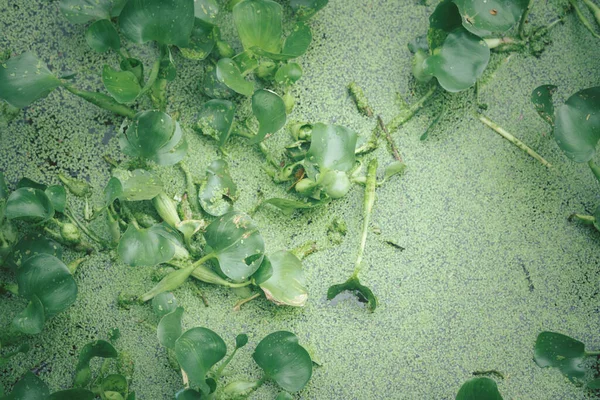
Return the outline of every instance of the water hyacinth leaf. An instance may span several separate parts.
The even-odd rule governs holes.
[[[26,308],[13,319],[13,326],[19,331],[25,334],[32,335],[38,334],[42,331],[46,318],[45,319],[44,307],[43,305],[37,296],[33,295],[31,298],[29,303]]]
[[[600,390],[600,378],[598,378],[591,381],[586,384],[586,388],[592,390]]]
[[[536,339],[535,347],[534,360],[540,368],[553,367],[557,368],[571,381],[576,383],[582,380],[586,374],[586,370],[584,360],[586,356],[585,347],[583,343],[568,336],[553,332],[541,332]]]
[[[45,64],[41,61],[31,52],[26,52],[18,56],[10,58],[0,64],[0,98],[5,100],[13,106],[19,108],[24,108],[37,100],[47,96],[48,94],[61,85],[60,80],[50,72]]]
[[[587,162],[594,156],[597,143],[600,138],[600,86],[581,90],[572,96],[557,110],[554,134],[558,145],[569,158],[576,162]]]
[[[311,141],[311,145],[306,157],[307,163],[306,167],[317,166],[321,170],[331,170],[348,172],[354,167],[355,161],[355,151],[357,136],[355,132],[341,126],[328,124],[317,123],[312,125]],[[307,173],[312,180],[315,174],[314,168],[307,168]]]
[[[302,76],[302,69],[300,65],[296,63],[289,63],[280,67],[277,71],[275,75],[275,80],[277,84],[282,85],[288,86],[293,84],[297,82]]]
[[[215,255],[218,261],[219,268],[225,276],[235,281],[244,281],[254,274],[261,264],[264,256],[264,242],[254,221],[246,214],[237,212],[231,212],[220,217],[211,223],[207,228],[204,235],[207,244]]]
[[[270,90],[260,89],[255,92],[252,98],[252,110],[259,123],[259,129],[257,135],[249,141],[252,144],[258,143],[264,139],[267,135],[273,134],[280,130],[286,123],[287,116],[285,104],[282,98],[278,95]]]
[[[128,388],[128,384],[126,378],[119,374],[111,374],[103,378],[101,385],[102,389],[105,393],[110,392],[118,393],[123,396],[125,396],[127,392]]]
[[[194,14],[195,18],[207,23],[214,24],[216,23],[216,19],[219,12],[219,6],[216,0],[194,0]]]
[[[503,399],[494,380],[486,377],[477,377],[469,380],[462,385],[457,394],[456,400],[501,400]]]
[[[127,71],[118,71],[106,64],[103,69],[102,80],[105,87],[112,97],[120,103],[129,103],[135,100],[141,91],[141,87],[138,79],[133,72]]]
[[[2,399],[5,400],[35,400],[46,399],[50,394],[48,386],[39,378],[29,371],[15,384],[11,393]]]
[[[353,276],[345,282],[341,284],[334,285],[329,288],[327,294],[327,299],[332,300],[344,291],[348,291],[355,295],[361,303],[366,303],[366,307],[370,312],[374,312],[377,306],[377,299],[371,289],[361,284],[357,276]]]
[[[214,99],[226,99],[231,97],[236,93],[217,78],[217,70],[215,66],[210,65],[207,66],[202,80],[200,83],[200,88],[202,92],[207,96]]]
[[[27,234],[21,238],[13,248],[12,252],[6,261],[6,265],[15,270],[17,269],[30,258],[39,254],[48,254],[60,259],[62,258],[62,246],[54,241],[40,234]]]
[[[152,299],[152,307],[155,314],[160,318],[176,310],[177,308],[177,301],[175,297],[172,293],[166,292],[160,294],[156,296]]]
[[[74,387],[85,387],[90,382],[91,378],[90,362],[94,357],[105,358],[117,358],[118,354],[116,350],[109,342],[102,340],[98,340],[86,344],[80,352],[78,361],[75,372]]]
[[[140,60],[133,58],[127,58],[120,61],[120,67],[122,71],[129,71],[133,73],[137,78],[140,85],[144,85],[144,68],[143,64]]]
[[[555,113],[554,109],[553,96],[557,89],[557,86],[551,85],[542,85],[533,90],[531,96],[531,100],[536,110],[542,119],[549,123],[553,128],[555,124]]]
[[[0,199],[7,199],[9,195],[10,192],[9,192],[5,179],[4,175],[0,170]]]
[[[233,8],[233,17],[236,28],[245,50],[251,50],[256,47],[261,50],[277,54],[281,52],[282,18],[282,6],[271,0],[243,0]]]
[[[127,201],[134,201],[151,200],[163,191],[163,185],[159,178],[151,172],[140,169],[132,171],[118,170],[113,171],[113,177],[120,182],[122,191],[118,198]],[[110,190],[105,193],[107,201],[119,192],[116,184],[111,178],[110,185]]]
[[[292,200],[280,198],[274,198],[266,200],[261,204],[270,204],[276,207],[282,211],[284,215],[288,216],[292,215],[295,211],[299,210],[312,209],[320,207],[326,204],[331,200],[328,199],[323,201],[315,202],[309,202]]]
[[[177,73],[176,69],[170,48],[167,46],[165,46],[160,48],[161,52],[160,65],[158,75],[158,79],[166,80],[170,82],[176,79]]]
[[[292,58],[299,57],[306,53],[312,41],[312,33],[310,28],[311,27],[301,22],[295,26],[290,34],[286,39],[282,50],[282,54],[292,56]]]
[[[119,16],[122,10],[128,1],[129,0],[111,0],[112,5],[110,13],[111,17],[114,18]]]
[[[384,181],[385,181],[394,176],[398,174],[402,174],[406,169],[406,165],[402,162],[398,161],[394,162],[393,162],[387,166],[386,166],[384,174]]]
[[[430,28],[441,30],[445,32],[449,32],[462,25],[462,19],[457,6],[452,0],[442,0],[436,7],[436,8],[429,18]]]
[[[116,199],[120,198],[123,194],[123,187],[120,180],[115,177],[111,177],[106,186],[104,190],[104,201],[105,206],[110,206]]]
[[[283,389],[290,392],[297,392],[303,389],[310,379],[312,372],[312,367],[313,363],[309,354],[298,342],[298,338],[292,332],[280,331],[268,335],[258,344],[253,355],[254,360],[264,371],[267,377],[275,381]]]
[[[53,393],[49,396],[47,400],[94,400],[96,397],[94,393],[86,389],[78,388],[71,389],[65,390]]]
[[[55,210],[62,213],[65,209],[66,205],[66,191],[63,185],[53,185],[45,188],[45,193],[52,205]]]
[[[290,5],[297,17],[300,21],[306,20],[310,18],[320,10],[328,4],[328,0],[290,0]]]
[[[423,65],[425,73],[435,76],[442,87],[449,92],[458,92],[472,87],[483,72],[487,66],[490,58],[490,50],[485,42],[477,36],[469,32],[463,28],[457,28],[446,37],[441,47],[435,51],[433,55],[429,57],[424,61]]]
[[[210,388],[206,382],[206,374],[214,365],[225,357],[227,350],[226,344],[218,334],[206,328],[197,327],[189,330],[184,333],[177,339],[174,350],[176,358],[181,367],[187,374],[190,382],[190,386],[200,388],[204,394],[210,393]]]
[[[286,251],[280,251],[268,256],[264,257],[262,265],[253,277],[255,281],[263,291],[267,299],[277,305],[283,305],[301,307],[305,305],[308,298],[308,292],[305,286],[306,284],[302,268],[302,262],[293,254]]]
[[[207,167],[207,178],[203,183],[199,192],[199,202],[204,211],[213,216],[221,216],[233,210],[232,204],[237,195],[237,187],[230,176],[227,162],[223,160],[215,160]]]
[[[246,96],[250,96],[254,91],[254,83],[245,80],[237,64],[232,59],[224,58],[219,60],[217,64],[216,73],[217,79],[233,91]]]
[[[111,49],[115,51],[119,51],[121,47],[121,44],[119,35],[111,21],[106,19],[102,19],[91,24],[86,30],[85,37],[87,44],[95,51],[99,53],[103,53]]]
[[[22,178],[21,178],[17,184],[16,188],[18,189],[23,188],[31,188],[38,189],[42,191],[45,191],[47,187],[46,185],[42,184],[32,180],[32,179],[26,177]]]
[[[5,211],[5,215],[7,219],[18,219],[33,222],[43,222],[53,217],[55,211],[51,201],[48,197],[42,190],[30,188],[20,188],[11,193],[7,201]]]
[[[67,20],[72,23],[79,24],[83,24],[92,21],[102,19],[111,19],[111,14],[112,2],[109,0],[61,0],[59,4],[60,10]]]
[[[194,25],[194,0],[129,0],[124,7],[119,17],[120,28],[125,37],[135,43],[144,43],[148,41],[156,41],[162,44],[186,47]]]
[[[189,40],[189,44],[184,48],[180,48],[181,54],[187,59],[200,61],[205,59],[212,51],[215,45],[215,41],[213,37],[213,32],[214,26],[200,19],[196,18],[194,23],[194,27]]]
[[[117,251],[122,261],[131,266],[152,266],[169,261],[174,257],[179,244],[173,236],[173,231],[161,224],[153,226],[147,229],[135,227],[133,224],[130,224],[120,240]]]
[[[181,322],[184,310],[182,307],[178,307],[172,312],[161,318],[157,328],[157,334],[160,344],[169,349],[175,349],[175,344],[177,340],[183,332]]]
[[[529,0],[489,0],[485,1],[475,0],[453,0],[457,6],[462,17],[462,26],[472,33],[482,37],[505,32],[514,26],[520,19],[523,13],[528,6]]]
[[[248,342],[248,336],[245,334],[241,334],[237,335],[235,340],[236,344],[236,349],[238,349],[244,347]]]
[[[233,61],[234,60],[238,66],[243,76],[250,72],[256,69],[259,64],[253,52],[248,50],[243,52],[242,52],[233,57]]]
[[[196,390],[190,389],[183,389],[176,394],[175,397],[176,400],[200,400],[203,398],[202,397],[201,393],[197,392]]]
[[[225,144],[231,133],[235,112],[235,106],[231,101],[214,99],[204,103],[201,107],[199,114],[199,118],[196,126],[203,134],[214,138],[214,139],[219,141],[219,145],[222,146]]]

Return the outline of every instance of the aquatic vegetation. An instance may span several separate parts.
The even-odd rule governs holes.
[[[490,378],[484,377],[476,377],[465,382],[461,387],[456,397],[456,400],[502,400],[503,398],[498,390],[496,382]]]

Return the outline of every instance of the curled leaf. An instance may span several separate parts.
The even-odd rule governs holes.
[[[53,217],[55,211],[51,201],[46,194],[42,190],[24,187],[16,190],[10,194],[6,204],[5,215],[7,219],[19,219],[34,222],[43,222]]]
[[[531,100],[536,110],[541,117],[553,127],[554,127],[555,123],[555,117],[553,100],[553,96],[558,86],[550,85],[542,85],[533,90],[531,96]]]
[[[344,291],[348,291],[354,294],[360,302],[365,303],[367,308],[370,312],[374,312],[377,306],[377,298],[367,286],[362,285],[357,276],[353,276],[345,282],[341,284],[334,285],[329,288],[327,294],[327,299],[332,300]]]
[[[120,103],[129,103],[134,101],[141,92],[141,87],[138,79],[133,72],[127,71],[119,71],[115,70],[109,66],[105,64],[102,75],[102,80],[105,87],[112,97]]]
[[[199,192],[199,201],[204,211],[213,216],[221,216],[233,210],[232,204],[237,195],[237,187],[229,174],[229,170],[227,162],[223,160],[215,160],[207,167],[207,179],[203,183]]]
[[[254,88],[253,82],[245,80],[237,64],[232,59],[224,58],[219,60],[217,64],[216,73],[217,79],[233,91],[246,96],[252,95]]]
[[[181,322],[184,310],[182,307],[179,307],[162,317],[157,328],[157,333],[160,344],[169,349],[175,349],[175,344],[177,340],[181,335],[183,331],[182,329]]]
[[[302,268],[302,262],[292,253],[285,251],[279,251],[269,256],[265,256],[262,265],[253,277],[255,281],[264,292],[267,299],[277,305],[285,305],[299,307],[304,307],[308,298],[308,292],[305,286],[306,284]]]
[[[235,112],[235,105],[230,101],[213,99],[203,104],[200,109],[198,121],[196,127],[199,130],[205,135],[210,136],[219,141],[219,145],[222,146],[225,144],[231,133]]]
[[[170,261],[176,254],[176,252],[181,246],[174,231],[163,224],[159,224],[147,229],[137,228],[133,225],[129,225],[126,231],[123,235],[118,246],[117,251],[122,261],[131,266],[151,266]]]
[[[310,18],[320,10],[328,4],[328,0],[290,0],[290,5],[295,13],[297,18],[301,21],[306,20]]]
[[[281,5],[271,0],[243,0],[236,5],[233,9],[233,17],[235,25],[245,50],[250,50],[256,47],[262,50],[273,53],[280,53],[281,47],[282,21],[282,9]]]

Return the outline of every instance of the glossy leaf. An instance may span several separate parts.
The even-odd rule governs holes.
[[[231,102],[227,100],[219,100],[215,99],[204,103],[200,109],[198,121],[196,127],[205,135],[210,136],[219,141],[219,145],[222,146],[225,144],[231,133],[235,112],[235,105]]]
[[[46,319],[44,311],[44,306],[36,295],[33,295],[25,310],[19,313],[13,320],[13,326],[19,331],[25,334],[32,335],[38,334],[42,331]]]
[[[248,215],[237,212],[231,212],[220,217],[211,223],[207,228],[204,234],[206,242],[210,249],[210,252],[214,252],[217,258],[219,267],[225,276],[235,281],[244,281],[254,274],[261,264],[264,256],[264,241],[260,234],[256,225]]]
[[[39,400],[46,399],[50,394],[48,386],[39,378],[31,372],[27,372],[15,385],[11,393],[2,399],[5,400]]]
[[[232,60],[228,58],[220,59],[217,64],[216,73],[217,79],[233,91],[246,96],[251,96],[254,90],[254,85],[251,81],[246,81],[241,73],[236,63]]]
[[[235,340],[236,344],[236,349],[239,349],[245,346],[248,342],[248,336],[245,334],[241,334],[237,335]]]
[[[557,86],[551,85],[543,85],[533,90],[531,96],[531,100],[536,110],[541,117],[553,127],[554,127],[555,123],[555,115],[553,99],[553,95],[557,88]]]
[[[219,6],[216,0],[194,0],[194,14],[196,18],[204,22],[209,23],[214,25],[216,23],[216,19],[219,12]]]
[[[259,65],[259,64],[255,55],[252,51],[248,50],[234,56],[233,59],[236,62],[243,76],[250,72],[256,69]]]
[[[302,76],[302,69],[299,64],[295,63],[289,63],[280,67],[277,71],[275,75],[275,80],[277,84],[282,85],[288,86],[293,84],[297,82]]]
[[[568,157],[576,162],[587,162],[594,156],[597,143],[600,138],[600,86],[582,90],[569,98],[556,112],[556,125],[554,131],[555,138],[559,146]]]
[[[157,328],[157,332],[159,343],[163,346],[170,349],[174,349],[177,340],[183,332],[181,322],[184,310],[182,307],[177,307],[174,311],[167,314],[161,318]]]
[[[42,222],[51,218],[54,214],[55,210],[48,196],[42,191],[38,189],[28,188],[20,188],[11,193],[6,204],[5,215],[7,219],[19,219],[32,222]]]
[[[90,362],[94,357],[105,358],[117,358],[118,354],[116,350],[109,342],[102,340],[98,340],[86,344],[80,352],[78,361],[75,372],[74,387],[85,387],[90,382],[91,378]]]
[[[320,10],[328,4],[328,0],[290,0],[290,5],[295,13],[297,18],[302,21],[310,18]]]
[[[194,0],[129,0],[124,7],[119,17],[120,30],[126,38],[135,43],[144,43],[148,41],[156,41],[162,44],[173,45],[180,47],[186,47],[194,25]]]
[[[169,292],[165,292],[167,293],[162,293],[156,296],[152,299],[152,307],[155,314],[160,318],[161,318],[177,309],[177,301],[173,294]]]
[[[65,209],[66,205],[66,191],[63,185],[53,185],[48,187],[44,191],[50,202],[55,210],[62,213]]]
[[[511,28],[519,21],[530,0],[489,0],[485,1],[477,0],[453,0],[457,6],[462,17],[462,26],[472,33],[482,37],[505,32]]]
[[[448,33],[462,25],[462,19],[457,6],[452,0],[442,0],[436,7],[436,8],[429,18],[430,28],[441,30]],[[434,48],[438,46],[431,46],[431,42],[429,48]]]
[[[176,393],[175,398],[177,400],[200,400],[203,398],[202,397],[201,393],[197,392],[196,390],[190,389],[184,389]]]
[[[303,389],[310,379],[312,374],[312,361],[310,356],[306,350],[298,343],[298,338],[292,333],[284,331],[279,331],[266,336],[257,346],[255,351],[253,357],[256,362],[264,371],[267,377],[273,380],[281,387],[287,391],[292,392],[297,392]]]
[[[255,92],[252,98],[252,110],[259,123],[259,129],[257,134],[250,142],[251,144],[260,142],[268,135],[274,134],[282,128],[286,122],[287,116],[285,104],[282,98],[270,90],[260,89]]]
[[[477,377],[469,380],[462,385],[457,394],[456,400],[501,400],[503,399],[499,392],[495,381],[486,377]]]
[[[384,178],[384,182],[396,175],[404,173],[406,169],[406,164],[400,161],[396,161],[391,163],[385,167]]]
[[[176,234],[169,228],[161,224],[153,226],[147,229],[141,228],[136,228],[134,225],[130,224],[120,240],[117,251],[122,261],[131,266],[152,266],[169,261],[174,257],[179,244],[176,239]]]
[[[565,335],[553,332],[541,332],[536,339],[534,359],[538,366],[542,368],[549,367],[554,367],[559,369],[571,381],[576,383],[582,380],[586,374],[586,369],[584,364],[584,360],[586,356],[585,345],[581,342]]]
[[[86,389],[77,388],[70,389],[61,391],[53,393],[48,398],[47,400],[94,400],[96,397],[93,392]]]
[[[176,341],[174,350],[176,358],[181,367],[187,373],[191,387],[199,387],[204,394],[208,394],[210,389],[206,382],[206,374],[214,365],[225,357],[227,350],[225,342],[214,332],[205,328],[197,327],[189,330],[182,334]]]
[[[62,246],[54,241],[40,234],[27,234],[21,238],[13,248],[12,252],[6,261],[6,265],[15,270],[17,269],[30,258],[39,254],[48,254],[60,259],[62,258]]]
[[[112,97],[120,103],[129,103],[135,100],[140,93],[141,89],[140,83],[134,73],[127,71],[118,71],[105,64],[103,69],[102,80],[105,87]]]
[[[347,172],[353,168],[355,163],[355,150],[357,138],[356,133],[342,126],[318,123],[312,125],[311,141],[311,145],[306,157],[307,167],[313,167],[313,168],[307,168],[307,173],[312,180],[316,174],[313,166],[318,166],[320,171],[331,170]]]
[[[306,284],[302,268],[302,262],[292,253],[285,251],[280,251],[264,257],[262,265],[253,277],[253,278],[263,291],[267,299],[277,305],[285,305],[299,307],[304,307],[308,298],[308,292],[305,286]]]
[[[134,201],[151,200],[163,191],[163,185],[159,178],[149,171],[139,169],[134,171],[116,170],[112,171],[114,176],[120,182],[122,191],[118,198],[129,201]],[[106,199],[108,200],[118,194],[118,186],[111,178],[109,191],[105,193]]]
[[[469,32],[463,28],[457,28],[446,37],[441,47],[433,52],[433,55],[429,57],[423,62],[424,72],[431,75],[435,76],[442,87],[449,92],[458,92],[469,88],[474,85],[477,80],[483,73],[488,64],[490,57],[490,50],[485,42],[477,36]]]
[[[301,22],[300,21],[294,28],[290,34],[286,39],[280,54],[266,51],[256,47],[252,50],[257,54],[278,61],[285,61],[302,56],[308,49],[312,40],[312,33],[310,27]]]
[[[184,48],[180,48],[181,54],[187,59],[200,61],[205,59],[212,51],[215,45],[215,41],[213,37],[213,32],[214,26],[198,18],[195,18],[194,27],[191,34],[188,45]],[[201,1],[196,1],[195,4],[196,5]]]
[[[26,177],[22,177],[17,184],[16,188],[18,189],[23,188],[31,188],[38,189],[42,191],[45,191],[47,187],[46,185],[39,183],[30,179]]]
[[[227,162],[223,160],[215,160],[207,167],[207,177],[200,188],[199,193],[199,201],[204,211],[213,216],[221,216],[233,210],[232,204],[237,195],[237,186],[233,181],[229,173],[229,168]]]
[[[111,15],[112,2],[109,0],[60,0],[59,6],[62,13],[69,22],[77,24],[83,24],[92,21],[102,19],[110,19]]]
[[[243,0],[233,8],[233,20],[245,50],[251,50],[255,47],[267,52],[276,53],[281,53],[282,19],[282,9],[281,5],[271,0]]]
[[[123,59],[120,63],[120,67],[122,71],[129,71],[133,73],[137,78],[140,85],[144,85],[144,67],[143,63],[139,60],[134,58],[127,58],[127,60]]]
[[[160,165],[173,165],[182,160],[186,155],[188,146],[183,135],[183,131],[178,122],[172,119],[168,114],[155,110],[150,111],[144,111],[137,114],[134,120],[127,130],[119,139],[122,151],[126,154],[133,157],[141,157],[155,162]]]
[[[353,276],[345,282],[341,284],[334,285],[329,288],[327,294],[327,299],[332,300],[344,291],[348,291],[355,295],[361,303],[366,303],[366,307],[370,312],[374,312],[377,306],[377,299],[370,288],[361,284],[357,276]]]
[[[121,44],[119,35],[111,21],[106,19],[101,19],[91,24],[86,30],[85,37],[87,43],[95,52],[103,53],[111,49],[115,51],[119,51],[121,47]]]
[[[298,201],[280,198],[274,198],[266,200],[261,204],[270,204],[280,209],[284,214],[288,216],[292,215],[295,211],[299,210],[312,209],[320,207],[328,203],[329,200],[317,202],[312,202]]]
[[[203,93],[207,96],[211,98],[218,99],[226,99],[231,97],[236,93],[217,78],[217,68],[209,64],[206,68],[202,81],[200,83],[200,88]]]
[[[24,108],[37,100],[47,96],[48,94],[61,85],[59,79],[51,73],[43,62],[30,52],[26,52],[18,56],[10,58],[0,64],[0,99],[3,99],[15,107],[20,108]]]

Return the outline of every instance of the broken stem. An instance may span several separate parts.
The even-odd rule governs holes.
[[[396,131],[399,127],[411,119],[425,104],[433,95],[436,92],[438,85],[433,85],[418,101],[414,103],[407,109],[402,110],[397,116],[393,118],[391,122],[387,125],[389,132],[392,133]]]
[[[369,228],[372,211],[375,201],[375,191],[377,183],[377,179],[376,175],[378,162],[377,159],[372,159],[369,164],[367,170],[367,179],[365,187],[365,194],[363,211],[364,217],[360,245],[358,255],[357,255],[353,277],[357,277],[360,271],[368,234],[368,228]]]
[[[252,296],[248,298],[244,299],[241,300],[236,303],[233,308],[234,311],[240,311],[242,305],[243,305],[259,297],[260,297],[261,293],[257,293]]]
[[[384,133],[387,141],[390,147],[390,149],[395,160],[400,161],[398,162],[403,162],[402,158],[388,130],[385,125],[383,120],[379,114],[377,117],[379,127]]]

